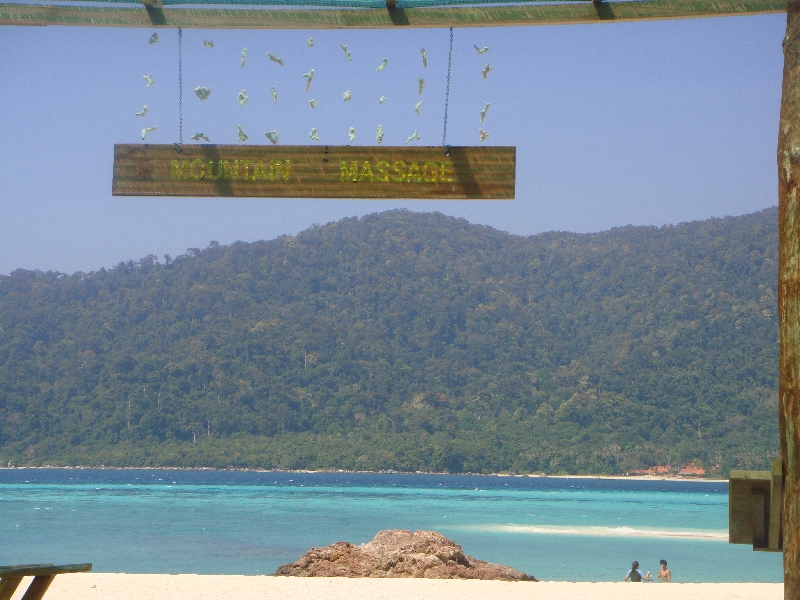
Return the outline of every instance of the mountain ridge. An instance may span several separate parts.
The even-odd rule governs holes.
[[[660,464],[696,461],[723,474],[730,468],[763,468],[777,452],[777,208],[749,215],[659,227],[623,227],[591,234],[550,232],[524,238],[439,214],[398,210],[338,221],[272,240],[195,249],[161,264],[154,255],[91,273],[61,274],[19,270],[0,278],[0,463],[141,466],[200,466],[470,472],[620,473]]]

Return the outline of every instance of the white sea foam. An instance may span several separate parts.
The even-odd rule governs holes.
[[[646,529],[627,527],[577,526],[538,525],[497,524],[472,525],[456,526],[455,528],[465,530],[528,534],[609,537],[634,537],[690,539],[712,541],[728,541],[728,532],[724,530],[680,530]]]

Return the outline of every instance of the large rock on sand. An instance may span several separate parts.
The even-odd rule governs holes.
[[[479,560],[464,554],[460,545],[434,531],[382,530],[369,543],[356,546],[347,542],[338,542],[329,546],[311,549],[296,562],[278,567],[276,575],[310,577],[406,577],[448,579],[472,579],[518,581],[538,581],[533,577],[513,568]]]

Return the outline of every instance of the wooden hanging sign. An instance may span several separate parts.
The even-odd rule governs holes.
[[[443,147],[371,146],[269,146],[194,144],[181,146],[180,154],[173,145],[115,144],[112,193],[118,196],[168,196],[395,199],[515,199],[516,148],[493,146],[469,147],[450,147],[448,156]]]

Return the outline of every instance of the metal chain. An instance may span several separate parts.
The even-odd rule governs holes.
[[[449,97],[451,77],[452,49],[453,51],[453,27],[450,27],[449,53],[448,60],[447,75],[446,94],[444,112],[443,136],[442,145],[446,150],[446,152],[449,156],[449,147],[446,142],[448,109],[449,107]]]
[[[180,144],[183,144],[183,127],[182,104],[182,93],[183,89],[182,70],[182,28],[178,28],[178,65],[179,87],[179,136]]]

